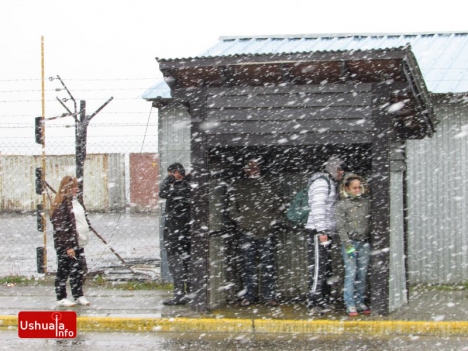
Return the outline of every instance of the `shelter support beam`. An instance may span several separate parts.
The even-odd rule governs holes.
[[[372,253],[370,267],[370,280],[371,308],[374,313],[380,315],[388,315],[389,311],[389,290],[390,224],[390,157],[389,148],[391,139],[392,131],[391,117],[387,111],[390,98],[390,91],[388,86],[383,84],[375,84],[373,91],[373,124],[374,122],[372,137],[372,173],[371,177],[372,191],[371,205],[372,227],[371,241],[372,249]]]
[[[191,303],[192,309],[199,312],[203,312],[208,310],[208,306],[209,248],[209,178],[207,137],[196,125],[192,125],[191,136],[192,186],[193,184],[192,203],[191,252],[191,269],[190,276],[192,293],[194,297]],[[192,120],[206,120],[206,88],[194,89],[187,97],[189,104],[189,110]]]

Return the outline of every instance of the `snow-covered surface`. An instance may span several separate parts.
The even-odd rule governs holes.
[[[417,60],[429,91],[433,93],[461,93],[468,92],[468,33],[420,33],[416,34],[360,34],[294,35],[290,36],[282,35],[246,37],[221,37],[217,44],[200,54],[199,57],[212,57],[244,54],[248,55],[290,53],[320,51],[369,50],[401,47],[409,44]],[[143,99],[170,98],[170,90],[167,84],[161,79],[143,94]]]

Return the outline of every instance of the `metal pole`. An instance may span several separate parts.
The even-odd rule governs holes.
[[[45,171],[46,167],[45,144],[45,86],[44,53],[44,38],[45,37],[41,36],[41,77],[42,99],[42,120],[41,118],[42,126],[41,130],[42,150],[41,160],[42,166],[41,183],[45,185]],[[43,209],[42,216],[43,240],[44,244],[43,257],[43,272],[47,274],[47,246],[46,223],[46,201],[47,201],[45,188],[43,185],[42,198]]]
[[[85,143],[86,133],[85,135],[86,123],[86,101],[80,99],[80,112],[79,114],[80,118],[76,122],[75,127],[76,125],[76,176],[79,181],[79,191],[78,196],[83,202],[84,186],[84,164],[86,156]]]
[[[101,235],[92,227],[90,227],[93,232],[114,254],[133,274],[137,274],[136,273],[130,265],[126,263],[126,261],[115,251]]]

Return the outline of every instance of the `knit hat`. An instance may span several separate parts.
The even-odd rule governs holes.
[[[182,164],[176,162],[172,164],[167,168],[168,172],[172,173],[176,171],[178,171],[181,175],[185,175],[185,170]]]

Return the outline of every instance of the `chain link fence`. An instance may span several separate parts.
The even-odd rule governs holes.
[[[125,140],[115,141],[104,141],[91,138],[87,145],[87,153],[84,169],[84,201],[89,213],[89,218],[98,235],[93,234],[85,250],[90,273],[106,273],[111,278],[129,274],[134,277],[157,279],[159,275],[159,264],[160,260],[158,191],[159,163],[157,155],[157,142],[153,141],[144,143]],[[47,274],[56,271],[56,257],[53,245],[52,226],[48,213],[51,202],[63,176],[76,174],[75,147],[73,137],[56,142],[46,143],[45,156],[45,180],[50,187],[45,187],[46,203],[42,204],[44,196],[36,194],[36,168],[42,168],[42,147],[34,142],[5,141],[0,142],[0,241],[0,277],[15,275],[28,276],[37,276],[41,270],[40,258],[44,259]],[[38,205],[43,205],[46,216],[46,227],[44,231],[38,224]]]

